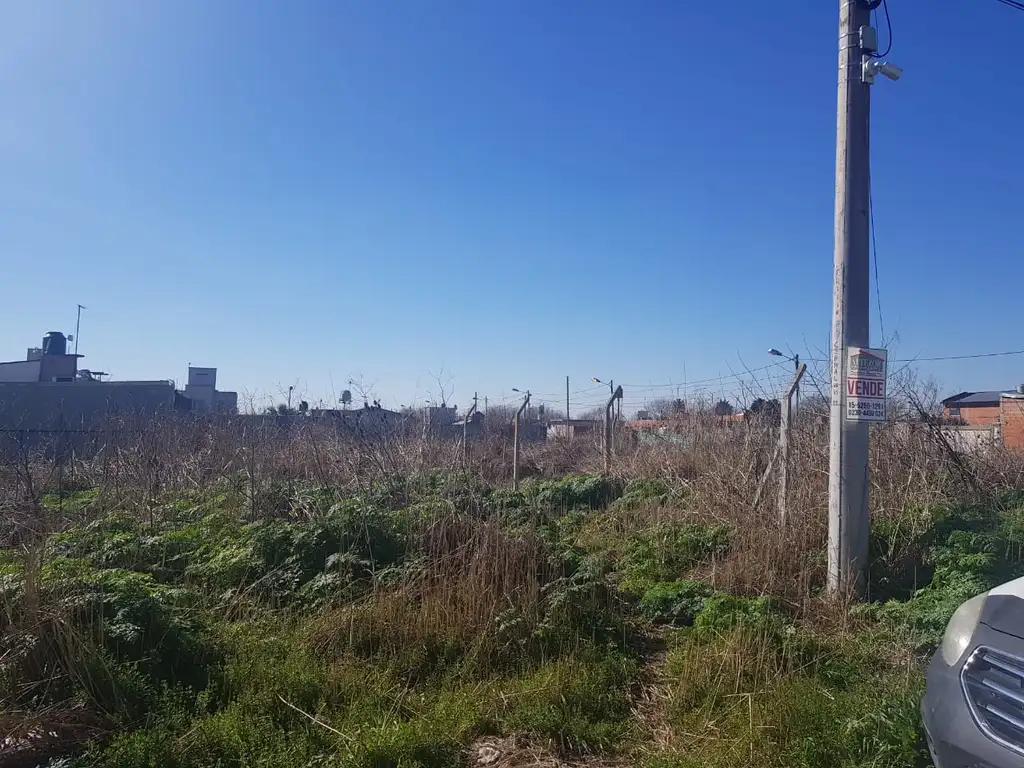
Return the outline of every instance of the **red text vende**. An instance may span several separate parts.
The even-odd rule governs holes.
[[[885,380],[856,379],[847,379],[847,385],[848,395],[853,396],[871,398],[885,398]]]

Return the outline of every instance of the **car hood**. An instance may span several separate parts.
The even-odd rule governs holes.
[[[989,592],[980,618],[981,622],[998,631],[1024,639],[1024,578],[1020,578],[995,587]]]

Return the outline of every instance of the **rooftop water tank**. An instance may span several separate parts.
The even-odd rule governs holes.
[[[43,355],[63,355],[67,354],[67,341],[65,335],[60,332],[51,331],[44,336],[42,345]]]

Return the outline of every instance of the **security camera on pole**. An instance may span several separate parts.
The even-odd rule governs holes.
[[[877,34],[870,24],[870,15],[882,0],[840,0],[838,107],[837,131],[833,302],[831,372],[828,590],[835,595],[863,589],[868,552],[868,453],[869,421],[884,419],[885,355],[873,355],[869,348],[870,228],[870,165],[869,142],[870,87],[878,73],[894,81],[903,70],[887,62],[876,62]],[[856,353],[858,366],[864,359],[865,376],[879,374],[868,362],[881,359],[881,388],[875,379],[858,378],[847,359]]]

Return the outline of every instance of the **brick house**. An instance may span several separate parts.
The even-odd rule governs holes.
[[[988,427],[992,429],[997,440],[1007,449],[1024,452],[1024,385],[1012,391],[963,392],[942,401],[944,416],[948,421],[959,423],[967,427],[979,428]]]
[[[985,392],[961,392],[942,401],[945,419],[963,424],[967,426],[991,426],[1000,424],[1000,417],[1001,391],[989,391]]]
[[[1000,406],[1002,439],[1004,447],[1011,450],[1024,452],[1024,387],[1018,387],[1017,391],[1002,393]]]

